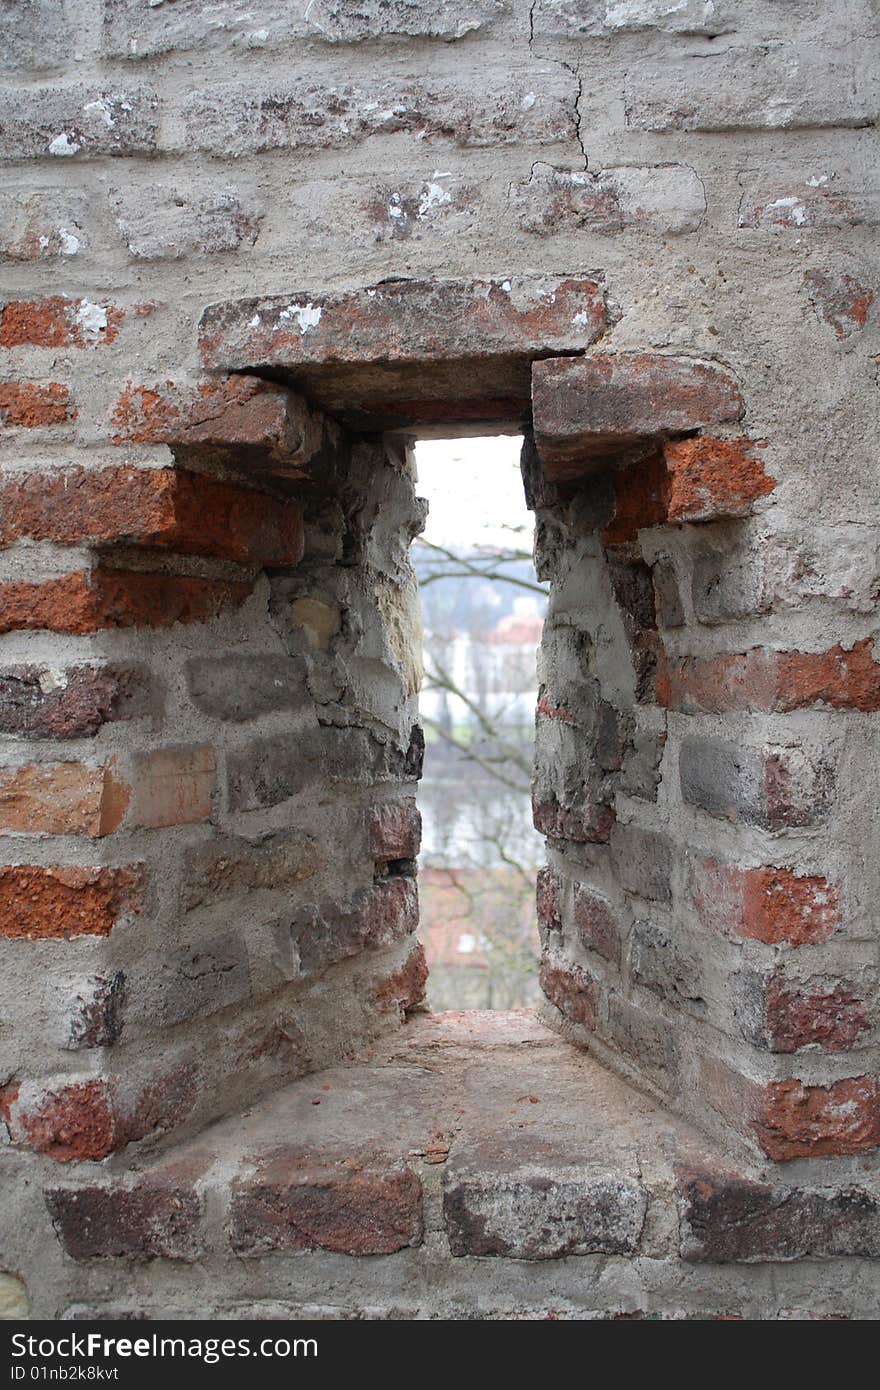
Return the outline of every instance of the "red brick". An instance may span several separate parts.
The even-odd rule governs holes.
[[[422,1238],[421,1184],[417,1176],[400,1161],[340,1156],[336,1161],[289,1147],[283,1149],[260,1167],[257,1176],[233,1183],[230,1241],[238,1255],[259,1255],[269,1251],[322,1249],[350,1255],[382,1255],[419,1244]]]
[[[541,717],[573,725],[576,721],[574,714],[567,706],[556,702],[546,695],[542,695],[537,702],[537,714]]]
[[[84,300],[58,295],[29,301],[7,301],[0,313],[0,348],[12,348],[20,346],[35,346],[53,348],[80,348],[113,343],[124,315],[121,309],[110,304],[96,305]]]
[[[613,808],[603,803],[587,803],[577,806],[567,807],[554,800],[537,801],[533,799],[533,823],[539,832],[549,837],[583,843],[588,842],[607,842],[615,820],[615,814]]]
[[[14,1083],[0,1094],[0,1112],[6,1120],[12,1142],[63,1162],[87,1159],[99,1160],[158,1130],[169,1130],[189,1117],[197,1100],[195,1070],[185,1064],[138,1087],[121,1088],[103,1079],[39,1085]]]
[[[606,545],[621,545],[635,540],[639,530],[659,525],[708,521],[724,517],[740,517],[748,514],[755,500],[771,491],[776,484],[750,452],[755,446],[746,440],[726,441],[707,437],[666,442],[661,449],[627,468],[617,469],[613,475],[615,501],[613,518],[602,533]]]
[[[590,1030],[595,1029],[598,998],[598,987],[596,981],[578,966],[569,964],[564,967],[553,964],[545,957],[541,964],[539,982],[541,989],[548,1000],[557,1007],[568,1020]]]
[[[0,867],[0,936],[9,939],[68,939],[80,936],[107,936],[122,916],[140,911],[143,899],[143,873],[140,865],[111,868],[18,865]]]
[[[416,942],[403,965],[399,967],[382,979],[374,986],[373,997],[378,1008],[384,1011],[395,1009],[404,1012],[422,1002],[425,996],[428,972],[423,946]]]
[[[369,853],[378,862],[415,859],[419,852],[421,837],[421,819],[415,798],[409,796],[403,800],[373,807],[369,814]]]
[[[601,533],[603,541],[607,546],[623,545],[635,540],[639,530],[665,524],[667,520],[670,492],[670,480],[662,453],[658,451],[632,467],[616,471],[613,476],[614,500],[614,516]]]
[[[774,944],[785,943],[794,946],[823,943],[841,924],[837,886],[818,875],[797,876],[791,869],[769,866],[742,868],[709,859],[692,863],[691,890],[698,913],[705,925],[738,937]]]
[[[90,767],[78,762],[28,764],[13,768],[0,768],[0,830],[38,834],[73,834],[97,837],[113,833],[121,823],[128,800],[129,791],[112,766]]]
[[[41,629],[78,635],[113,628],[170,626],[177,622],[203,622],[215,617],[225,607],[241,605],[252,591],[253,585],[246,583],[97,568],[90,571],[75,571],[59,579],[42,582],[0,582],[0,632]]]
[[[77,418],[73,407],[68,386],[56,382],[42,383],[0,381],[0,428],[37,428],[64,424]]]
[[[754,1122],[763,1151],[776,1162],[802,1157],[836,1156],[868,1152],[880,1147],[880,1083],[869,1075],[840,1079],[828,1086],[806,1085],[795,1079],[768,1083],[764,1091],[764,1100]]]
[[[207,821],[211,819],[213,794],[216,788],[216,767],[213,747],[205,745],[196,747],[166,748],[134,756],[132,763],[130,802],[126,823],[127,827],[154,828]]]
[[[67,1255],[78,1261],[100,1258],[122,1258],[139,1261],[161,1258],[191,1261],[201,1254],[200,1227],[202,1203],[194,1188],[172,1181],[152,1180],[128,1188],[117,1185],[105,1187],[48,1188],[44,1194],[48,1211]]]
[[[765,1155],[773,1161],[784,1162],[798,1158],[843,1156],[866,1153],[880,1147],[880,1081],[867,1075],[843,1078],[827,1085],[806,1084],[795,1078],[763,1082],[741,1075],[716,1059],[703,1060],[700,1083],[714,1108],[736,1128],[756,1139]]]
[[[308,367],[325,364],[418,363],[532,355],[537,352],[581,350],[601,334],[605,323],[604,302],[596,282],[584,279],[546,280],[513,277],[509,280],[391,280],[356,290],[234,301],[211,306],[203,314],[198,333],[204,366],[230,370],[258,366]]]
[[[303,556],[302,510],[295,504],[258,491],[217,482],[203,475],[183,470],[113,467],[94,470],[75,468],[7,477],[0,485],[0,545],[22,538],[65,544],[123,542],[233,560],[244,564],[295,565]]]
[[[101,666],[71,666],[60,670],[32,665],[20,665],[0,668],[0,732],[28,739],[52,738],[65,739],[92,736],[108,721],[125,718],[137,707],[140,695],[149,695],[149,676],[145,671],[132,668]]]
[[[709,437],[701,437],[667,442],[663,450],[670,486],[667,517],[670,522],[692,522],[747,515],[755,501],[773,490],[776,482],[766,472],[761,461],[754,456],[755,445],[744,438],[730,441]]]
[[[684,712],[704,711],[717,713],[738,709],[785,712],[822,704],[836,709],[875,712],[880,708],[880,664],[875,660],[871,639],[862,639],[848,651],[839,645],[825,652],[778,652],[756,647],[745,653],[727,653],[712,657],[662,658],[656,678],[656,699],[661,706]]]
[[[21,1091],[7,1108],[7,1121],[13,1142],[61,1162],[103,1159],[115,1149],[115,1125],[112,1105],[106,1081],[94,1079],[44,1091],[33,1104],[25,1103]]]
[[[838,982],[832,986],[815,988],[788,986],[782,971],[776,969],[764,984],[763,1036],[771,1052],[786,1054],[808,1046],[817,1046],[826,1052],[848,1052],[870,1022],[864,1000],[851,982]]]
[[[547,359],[533,363],[533,411],[536,442],[547,476],[552,482],[575,478],[602,466],[602,462],[648,440],[738,419],[744,410],[739,387],[730,373],[715,363],[655,354],[598,354],[588,357]]]
[[[198,451],[231,448],[244,452],[248,461],[253,450],[274,453],[280,457],[316,449],[320,445],[323,422],[285,388],[252,377],[234,376],[192,385],[168,381],[151,385],[128,383],[122,391],[112,416],[113,443],[164,444]]]

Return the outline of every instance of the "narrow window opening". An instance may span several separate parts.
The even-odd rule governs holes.
[[[435,1009],[505,1009],[534,1006],[538,997],[539,945],[535,910],[535,878],[544,857],[543,841],[532,825],[530,791],[534,750],[534,715],[537,693],[536,657],[546,609],[546,588],[537,581],[532,556],[533,520],[526,507],[519,465],[521,438],[505,437],[422,441],[416,446],[419,492],[430,504],[426,528],[411,552],[422,595],[425,673],[419,702],[427,746],[420,794],[424,830],[420,863],[421,931],[429,967],[428,1002]]]

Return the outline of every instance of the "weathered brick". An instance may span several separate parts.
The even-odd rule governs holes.
[[[854,70],[850,55],[817,52],[813,46],[779,43],[731,47],[711,53],[667,59],[661,64],[651,60],[629,66],[625,79],[626,124],[635,131],[717,131],[794,129],[816,127],[858,127],[872,124],[876,116],[876,101],[865,71]]]
[[[875,291],[846,272],[812,269],[804,273],[803,282],[816,316],[833,328],[838,339],[846,339],[864,327],[875,298]]]
[[[128,800],[128,789],[112,764],[93,767],[74,761],[57,763],[33,763],[11,767],[0,767],[0,830],[37,834],[66,834],[96,837],[111,834],[120,826]]]
[[[614,965],[620,966],[622,951],[622,929],[607,900],[586,885],[577,883],[573,886],[572,911],[572,926],[575,934],[583,945]]]
[[[419,915],[417,882],[409,876],[394,875],[381,880],[357,894],[350,911],[343,911],[335,904],[323,910],[310,913],[292,930],[303,972],[320,973],[330,965],[366,950],[385,948],[404,940],[417,930]]]
[[[839,230],[876,220],[876,209],[859,193],[852,193],[835,185],[825,175],[802,182],[771,185],[758,185],[747,192],[740,206],[737,225],[741,228],[763,228],[802,231],[806,229]]]
[[[12,1142],[62,1162],[100,1160],[159,1129],[167,1129],[189,1117],[195,1098],[192,1069],[185,1066],[156,1076],[134,1087],[116,1086],[101,1078],[70,1082],[64,1077],[56,1081],[13,1083],[0,1092],[0,1116],[6,1120]]]
[[[552,480],[576,477],[597,467],[597,461],[622,453],[650,437],[697,429],[740,418],[744,406],[737,383],[727,370],[714,363],[673,356],[633,353],[616,355],[602,354],[576,359],[551,359],[535,362],[532,369],[535,439],[548,477]]]
[[[663,0],[537,0],[532,12],[533,35],[559,38],[599,37],[608,33],[638,32],[653,29],[661,32],[713,36],[731,31],[736,28],[736,5],[729,0]]]
[[[777,1163],[805,1157],[829,1157],[866,1153],[880,1147],[880,1082],[869,1074],[843,1078],[826,1085],[806,1084],[796,1078],[763,1082],[739,1074],[715,1060],[705,1059],[700,1080],[713,1107],[732,1124],[756,1139],[765,1155]]]
[[[200,1231],[202,1201],[193,1188],[173,1181],[153,1179],[139,1182],[135,1186],[49,1187],[44,1193],[47,1208],[67,1255],[78,1261],[100,1258],[122,1258],[135,1261],[144,1261],[158,1258],[193,1261],[203,1252]]]
[[[60,258],[66,260],[87,253],[89,242],[87,228],[90,222],[87,200],[77,193],[63,190],[39,191],[11,189],[0,193],[0,260],[32,262]]]
[[[415,942],[410,950],[404,963],[376,981],[373,988],[372,997],[377,1008],[385,1012],[394,1010],[402,1017],[406,1012],[420,1004],[425,998],[428,970],[424,949],[420,942]]]
[[[151,699],[150,680],[146,671],[134,668],[84,665],[60,668],[32,665],[0,667],[0,733],[28,739],[92,737],[107,722],[125,718],[139,708],[144,698]]]
[[[714,1263],[779,1261],[840,1256],[877,1257],[880,1253],[880,1205],[875,1195],[856,1184],[812,1190],[805,1188],[755,1182],[721,1173],[703,1172],[680,1179],[678,1187],[682,1258],[689,1261]]]
[[[131,785],[130,800],[125,822],[127,827],[152,828],[201,822],[211,819],[213,794],[216,787],[216,771],[214,749],[208,745],[189,747],[165,748],[133,755],[130,776]]]
[[[826,1052],[848,1052],[871,1023],[866,1003],[860,988],[850,980],[815,979],[804,982],[788,981],[784,968],[776,967],[768,973],[744,969],[736,979],[738,998],[737,1012],[742,1033],[753,1044],[774,1053],[789,1054],[806,1047],[817,1047]]]
[[[75,571],[59,579],[35,583],[24,581],[0,582],[0,632],[43,629],[77,635],[113,628],[170,626],[176,623],[206,622],[225,608],[240,606],[253,590],[250,583],[98,568],[88,571]]]
[[[204,194],[194,194],[184,188],[152,183],[146,188],[123,187],[111,199],[119,235],[135,261],[178,260],[194,256],[210,256],[252,247],[256,241],[264,215],[264,206],[229,185]]]
[[[28,429],[63,425],[75,419],[76,415],[68,386],[58,382],[40,383],[24,381],[0,381],[0,429],[21,428]]]
[[[571,1022],[590,1030],[595,1029],[598,1001],[598,987],[596,981],[580,967],[573,964],[556,964],[552,958],[544,957],[541,963],[539,979],[540,987],[546,998]]]
[[[777,532],[765,538],[760,549],[760,594],[757,602],[747,611],[759,611],[771,607],[798,609],[812,603],[831,604],[847,612],[873,613],[880,593],[880,537],[875,536],[872,527],[857,522],[852,524],[830,525],[792,532]]]
[[[0,1104],[0,1111],[6,1119],[12,1142],[61,1162],[103,1159],[116,1148],[115,1119],[106,1081],[94,1079],[40,1090],[17,1091]]]
[[[695,615],[700,622],[712,625],[765,612],[768,604],[760,560],[750,553],[743,556],[713,549],[695,555],[691,576],[691,592]]]
[[[651,569],[643,560],[629,557],[624,558],[616,554],[607,554],[606,561],[608,573],[614,595],[622,611],[623,618],[631,634],[636,636],[646,630],[651,631],[656,629],[656,617]]]
[[[223,837],[202,845],[192,846],[185,853],[181,891],[181,905],[187,910],[212,903],[225,897],[262,889],[284,890],[315,876],[327,864],[327,853],[315,837],[302,830],[273,832],[251,840],[239,837]]]
[[[871,640],[865,639],[846,651],[839,645],[825,652],[779,652],[757,647],[745,653],[727,653],[712,657],[663,658],[656,679],[656,701],[664,707],[688,713],[704,711],[717,713],[739,709],[783,712],[820,705],[836,709],[875,712],[880,708],[880,663],[875,661]]]
[[[223,1009],[242,1002],[251,995],[251,986],[246,941],[243,932],[234,929],[199,937],[178,949],[165,951],[161,958],[131,969],[126,977],[128,987],[124,1013],[126,1026],[151,1031],[205,1018]]]
[[[478,91],[458,81],[381,80],[330,85],[307,79],[287,81],[273,89],[254,90],[252,85],[223,84],[191,93],[182,110],[188,147],[218,155],[238,157],[276,149],[347,149],[372,137],[406,133],[421,143],[448,142],[464,148],[575,143],[574,77],[555,68],[539,67],[525,73],[507,73],[502,80],[488,72]]]
[[[630,972],[633,980],[675,1007],[682,1007],[701,1016],[705,1013],[705,1002],[700,963],[695,954],[685,946],[669,928],[654,920],[641,920],[634,923],[630,940]]]
[[[113,443],[168,444],[178,457],[220,459],[239,470],[246,468],[289,477],[308,477],[310,464],[316,459],[327,469],[326,451],[340,448],[339,430],[298,396],[282,387],[248,376],[235,376],[192,385],[168,381],[150,386],[130,383],[123,389],[113,413],[111,423]]]
[[[677,1032],[666,1020],[626,999],[612,990],[608,998],[608,1020],[603,1031],[611,1045],[663,1090],[672,1095],[680,1094],[679,1069],[679,1041]]]
[[[230,1243],[237,1256],[256,1256],[272,1251],[330,1250],[349,1255],[381,1255],[422,1243],[421,1185],[417,1176],[402,1161],[376,1154],[348,1156],[342,1153],[335,1159],[284,1145],[269,1159],[260,1163],[255,1176],[233,1182],[230,1221]]]
[[[332,45],[402,37],[431,38],[452,42],[474,31],[488,28],[504,10],[500,0],[429,0],[362,0],[355,7],[343,0],[315,0],[305,7],[289,5],[288,0],[220,0],[206,13],[201,0],[177,0],[171,8],[155,5],[145,8],[140,0],[104,0],[104,50],[112,56],[136,59],[167,53],[225,47],[242,50],[262,49],[306,39]]]
[[[611,834],[611,854],[617,877],[627,890],[649,900],[667,904],[672,901],[672,880],[675,864],[673,841],[664,833],[618,823]]]
[[[696,231],[701,224],[707,207],[703,185],[692,168],[674,165],[611,168],[595,173],[537,164],[527,180],[514,187],[513,196],[519,225],[525,232],[540,236],[579,230],[598,235],[613,235],[632,227],[671,237]]]
[[[51,348],[87,348],[114,342],[125,312],[117,306],[64,295],[55,295],[36,300],[7,300],[0,311],[0,348],[31,346]]]
[[[70,13],[66,5],[58,0],[3,0],[0,4],[0,68],[15,72],[28,71],[47,71],[63,67],[69,55],[73,36]]]
[[[158,131],[158,101],[153,93],[141,88],[123,90],[80,86],[37,89],[6,89],[0,96],[0,129],[6,159],[57,157],[96,157],[110,155],[150,155],[156,151]]]
[[[370,855],[378,862],[385,862],[414,859],[418,856],[421,840],[421,817],[414,797],[407,797],[400,801],[386,803],[370,808],[368,824],[368,845]]]
[[[143,867],[136,865],[115,868],[49,867],[25,864],[0,868],[0,937],[15,939],[67,939],[80,936],[107,936],[120,919],[140,911],[144,894]]]
[[[683,740],[679,762],[681,792],[684,800],[718,818],[759,826],[772,831],[820,823],[828,812],[834,796],[835,780],[832,768],[826,760],[800,747],[752,747],[713,738],[688,737]]]
[[[601,533],[602,542],[608,547],[626,545],[636,540],[640,530],[666,524],[668,517],[670,485],[669,475],[662,452],[657,450],[631,466],[615,469],[612,475],[613,502],[611,515]],[[583,465],[571,464],[572,469]]]
[[[581,842],[607,842],[616,817],[613,808],[609,804],[588,802],[566,807],[554,798],[538,800],[533,796],[532,809],[534,826],[541,833],[551,838]]]
[[[547,933],[562,931],[561,903],[562,879],[550,866],[546,865],[539,869],[536,878],[536,912],[542,943],[546,944]]]
[[[786,943],[793,946],[823,943],[841,924],[837,886],[818,875],[797,875],[789,868],[766,866],[747,868],[722,864],[713,859],[694,860],[691,867],[691,891],[698,914],[704,925],[731,935],[772,944]]]
[[[76,468],[7,476],[0,481],[0,545],[23,537],[65,544],[120,542],[230,559],[246,564],[296,565],[304,549],[302,512],[297,505],[248,488],[235,487],[186,470],[113,467],[96,469]]]
[[[306,685],[304,661],[278,653],[230,652],[218,657],[200,657],[189,660],[185,667],[188,693],[194,704],[204,713],[214,718],[236,722],[246,721],[277,712],[311,709],[311,702]]]
[[[526,1260],[556,1259],[571,1255],[598,1254],[633,1254],[638,1248],[647,1208],[647,1193],[637,1180],[624,1173],[603,1172],[589,1163],[579,1164],[545,1146],[521,1137],[512,1155],[509,1146],[496,1138],[458,1149],[444,1172],[443,1217],[453,1256],[494,1256]]]
[[[64,1047],[70,1050],[76,1050],[110,1046],[119,1040],[123,1032],[128,995],[126,977],[123,971],[117,970],[110,973],[91,977],[77,988],[72,997],[68,1013],[68,1029]]]
[[[153,1070],[145,1080],[138,1080],[133,1084],[116,1084],[114,1096],[114,1141],[116,1150],[122,1150],[128,1144],[144,1138],[158,1131],[168,1131],[190,1119],[205,1084],[193,1062],[184,1062],[165,1070]]]
[[[669,477],[669,495],[667,517],[670,522],[692,522],[747,515],[756,500],[772,491],[776,481],[768,476],[759,458],[754,457],[755,446],[745,439],[730,441],[706,437],[666,442],[663,451]]]
[[[604,327],[604,304],[596,283],[585,279],[513,277],[509,280],[404,280],[384,282],[366,289],[235,301],[210,306],[202,316],[199,332],[202,357],[205,366],[238,368],[258,365],[315,366],[344,360],[350,363],[415,363],[489,358],[550,351],[576,351],[594,341]]]
[[[419,770],[408,767],[408,756],[392,745],[382,743],[367,730],[353,727],[312,727],[293,732],[258,736],[241,748],[227,754],[227,797],[231,809],[245,811],[278,804],[314,785],[318,781],[356,785],[420,775]]]

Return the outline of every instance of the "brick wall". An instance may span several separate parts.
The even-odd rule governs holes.
[[[411,942],[418,915],[414,865],[419,829],[411,788],[421,765],[412,676],[401,641],[413,623],[407,541],[420,520],[407,453],[355,442],[282,389],[234,379],[221,385],[125,387],[114,412],[112,443],[125,459],[24,457],[8,467],[2,483],[6,654],[0,677],[4,754],[0,777],[0,821],[4,834],[2,949],[6,979],[2,1063],[3,1111],[12,1141],[63,1160],[91,1158],[185,1130],[357,1045],[393,1023],[422,990],[421,948]],[[320,459],[321,484],[303,483]],[[328,991],[337,992],[347,1005],[327,1008]]]
[[[534,441],[524,448],[524,476],[537,516],[539,565],[552,584],[550,616],[542,650],[534,813],[552,851],[536,895],[543,945],[542,986],[557,1026],[728,1142],[775,1161],[872,1153],[880,1144],[877,968],[870,924],[858,911],[859,848],[847,835],[847,820],[863,808],[846,770],[845,748],[868,736],[880,692],[871,625],[846,620],[855,605],[839,599],[832,569],[823,585],[821,618],[770,563],[777,594],[745,602],[738,596],[765,584],[767,557],[790,545],[804,566],[812,541],[776,533],[777,452],[740,432],[750,413],[733,380],[716,368],[668,356],[600,355],[534,366]],[[736,619],[750,619],[745,642]]]
[[[734,3],[730,0],[459,0],[357,5],[226,0],[207,11],[194,0],[29,0],[0,5],[0,450],[0,822],[5,833],[0,951],[7,985],[0,1020],[2,1107],[13,1144],[71,1161],[174,1135],[391,1027],[424,985],[415,927],[415,607],[404,547],[420,523],[405,449],[381,431],[523,426],[541,569],[554,585],[542,670],[534,809],[550,858],[539,885],[548,1017],[603,1058],[760,1160],[827,1159],[844,1175],[880,1141],[876,926],[877,521],[876,12],[869,0]]]

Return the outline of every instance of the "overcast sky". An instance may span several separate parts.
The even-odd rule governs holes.
[[[497,437],[440,441],[420,441],[416,447],[419,495],[428,499],[430,506],[425,538],[443,546],[514,545],[530,551],[533,519],[525,506],[519,463],[521,441],[519,437],[502,436]],[[527,528],[514,537],[503,527]]]

